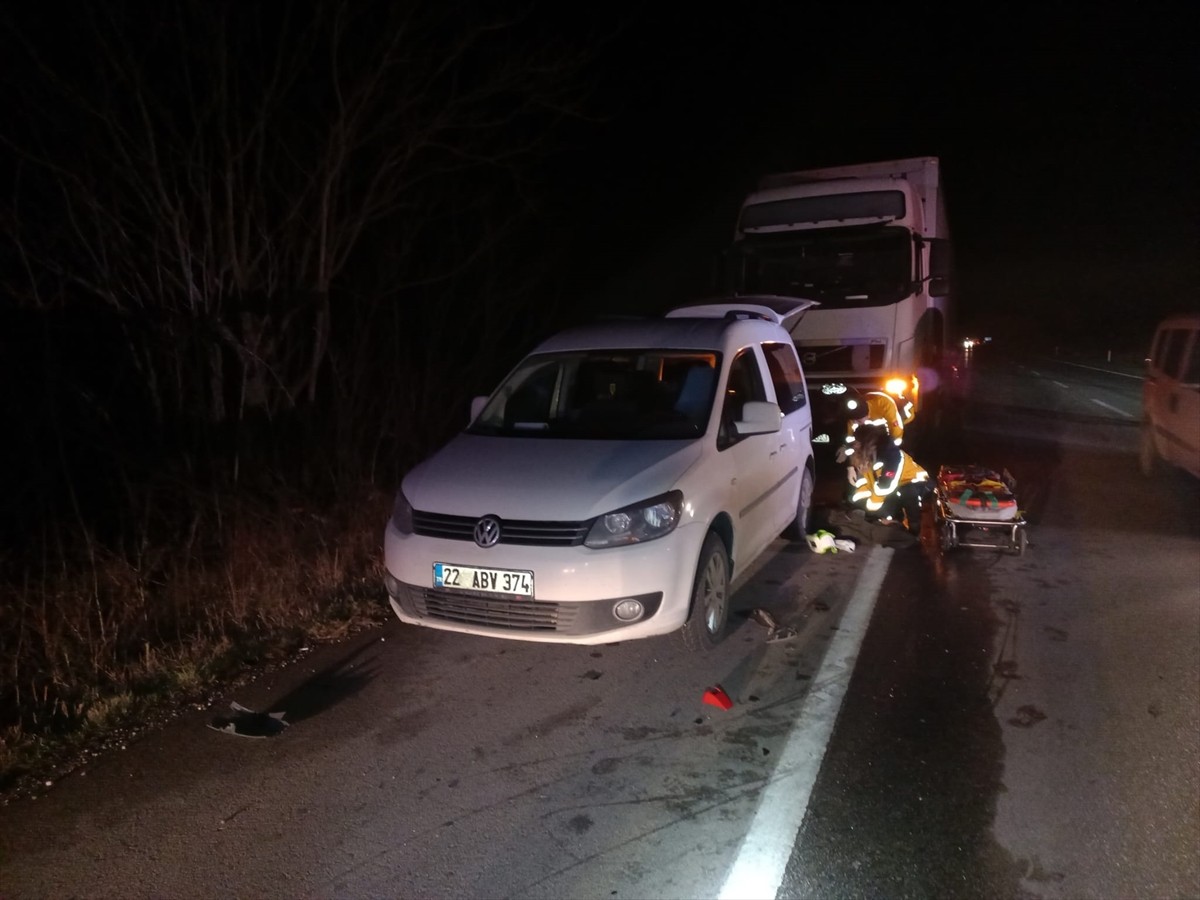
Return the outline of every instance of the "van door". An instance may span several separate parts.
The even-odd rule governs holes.
[[[768,400],[761,366],[753,345],[741,349],[730,365],[722,407],[717,447],[723,471],[729,474],[731,492],[727,507],[733,515],[735,531],[732,553],[735,573],[752,561],[775,536],[774,527],[778,502],[777,478],[779,462],[777,450],[779,439],[778,433],[739,435],[734,424],[741,419],[744,405],[750,401]]]
[[[1193,329],[1186,332],[1186,342],[1177,377],[1165,379],[1162,385],[1161,408],[1161,430],[1164,434],[1162,443],[1171,462],[1195,476],[1200,478],[1200,330]]]
[[[781,409],[782,421],[779,444],[779,475],[787,500],[777,505],[779,516],[776,533],[783,531],[795,518],[806,467],[812,454],[812,420],[802,368],[794,345],[790,341],[768,342],[763,343],[761,347],[777,402]]]

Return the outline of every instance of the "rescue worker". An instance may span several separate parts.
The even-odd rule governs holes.
[[[887,393],[880,391],[870,391],[863,393],[851,388],[843,401],[842,408],[847,420],[846,433],[843,444],[836,454],[837,462],[848,463],[847,480],[853,486],[858,480],[859,472],[854,460],[855,433],[858,428],[865,425],[884,426],[897,448],[902,443],[905,423],[902,413],[895,400]]]
[[[856,430],[854,440],[854,466],[857,470],[857,477],[853,485],[850,500],[852,504],[863,509],[868,517],[885,523],[902,522],[910,534],[920,535],[922,504],[932,491],[928,473],[903,450],[894,443],[885,427],[878,425],[863,425]]]

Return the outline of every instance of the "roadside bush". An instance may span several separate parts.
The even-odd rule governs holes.
[[[62,530],[37,561],[0,560],[0,655],[6,669],[0,683],[0,789],[46,761],[47,754],[61,753],[130,721],[195,699],[253,664],[284,658],[307,642],[336,639],[360,627],[387,619],[380,578],[379,544],[392,498],[368,487],[333,507],[316,509],[294,497],[279,497],[272,503],[233,495],[211,501],[182,545],[147,532],[134,545],[106,546],[84,530]]]

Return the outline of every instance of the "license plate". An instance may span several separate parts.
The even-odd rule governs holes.
[[[482,591],[515,595],[529,598],[533,597],[533,575],[532,571],[483,568],[435,562],[433,568],[434,587]]]

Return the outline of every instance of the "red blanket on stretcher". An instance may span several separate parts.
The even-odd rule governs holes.
[[[975,465],[943,465],[938,472],[938,490],[954,516],[966,518],[981,518],[1003,520],[1015,518],[1018,513],[1017,499],[1014,492],[1015,482],[1007,472],[1001,473],[987,467]]]

